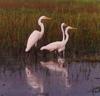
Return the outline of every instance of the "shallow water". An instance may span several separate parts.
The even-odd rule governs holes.
[[[67,60],[61,59],[61,58],[57,60],[49,60],[44,62],[43,60],[37,62],[39,63],[34,62],[31,64],[26,64],[23,66],[15,65],[14,67],[14,64],[8,65],[4,65],[0,67],[0,96],[100,96],[100,63],[81,62],[67,62]]]

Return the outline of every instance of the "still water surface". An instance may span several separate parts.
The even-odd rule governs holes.
[[[33,62],[33,64],[25,64],[25,66],[17,66],[19,65],[14,66],[14,64],[6,66],[5,65],[0,67],[0,96],[100,96],[100,63],[82,62],[67,62],[67,60],[61,59],[61,58],[57,60],[51,60],[53,59],[46,61],[38,61],[37,63]]]

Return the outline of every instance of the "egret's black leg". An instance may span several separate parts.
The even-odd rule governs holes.
[[[43,50],[45,51],[42,51],[43,57],[46,61],[47,59],[47,51]]]
[[[63,51],[63,58],[65,58],[65,51]]]
[[[34,54],[35,62],[37,62],[38,55],[38,51],[36,47],[34,49]]]

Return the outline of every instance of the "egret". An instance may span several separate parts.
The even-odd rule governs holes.
[[[43,37],[44,31],[44,26],[42,22],[42,20],[46,19],[50,20],[51,18],[45,16],[41,16],[38,20],[38,24],[40,25],[41,29],[41,31],[35,30],[32,32],[28,39],[27,44],[25,51],[26,52],[27,52],[32,48],[30,47],[35,46],[36,48],[37,44],[38,40],[39,40]]]
[[[64,30],[64,26],[66,26],[66,24],[64,23],[61,24],[61,29],[63,37],[62,41],[58,41],[54,42],[40,48],[42,49],[39,50],[46,50],[53,51],[58,48],[53,48],[58,46],[55,44],[60,43],[62,44],[63,41],[64,43],[65,37],[64,33],[65,35]],[[52,46],[55,45],[57,46]]]
[[[68,41],[69,37],[68,30],[71,29],[78,29],[70,26],[68,26],[64,29],[66,30],[62,33],[65,33],[66,38],[65,39],[63,34],[63,39],[64,40],[60,41],[53,42],[47,45],[40,48],[40,50],[47,50],[51,52],[53,51],[57,51],[59,53],[63,51],[65,51],[65,46]],[[61,23],[61,25],[62,25],[62,24]]]

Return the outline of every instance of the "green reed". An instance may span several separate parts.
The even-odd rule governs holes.
[[[73,54],[84,54],[84,53],[88,54],[92,53],[95,54],[100,52],[100,29],[100,14],[98,11],[99,7],[98,6],[96,7],[92,5],[92,7],[94,11],[92,13],[91,10],[87,5],[86,8],[84,4],[84,6],[80,6],[80,4],[75,4],[77,5],[72,4],[73,6],[72,8],[71,5],[67,6],[66,5],[66,4],[61,5],[61,7],[58,3],[57,7],[53,7],[56,9],[49,9],[41,8],[35,9],[26,8],[8,9],[0,9],[0,46],[1,52],[8,52],[8,51],[16,54],[19,52],[25,53],[24,52],[26,46],[27,40],[29,36],[34,29],[40,29],[37,22],[38,18],[42,15],[46,15],[52,18],[52,19],[53,20],[44,22],[45,28],[45,34],[43,38],[43,39],[38,42],[39,48],[44,45],[57,40],[61,40],[62,38],[62,33],[60,28],[60,24],[63,22],[64,22],[68,25],[79,28],[76,30],[69,30],[72,32],[69,32],[70,37],[67,45],[66,46],[66,51]],[[3,50],[5,51],[2,51]]]

